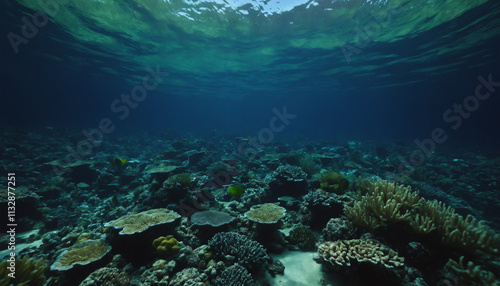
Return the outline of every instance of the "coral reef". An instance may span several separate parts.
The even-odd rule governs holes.
[[[88,241],[81,242],[74,245],[68,249],[63,251],[57,258],[55,262],[50,267],[51,270],[64,271],[71,269],[76,265],[86,265],[99,260],[105,256],[111,249],[111,247],[105,245],[99,240],[86,240]]]
[[[219,286],[235,285],[242,286],[250,286],[254,285],[253,279],[250,273],[243,267],[238,264],[235,264],[223,270],[217,277],[214,281],[214,285]]]
[[[222,233],[217,233],[209,242],[209,244],[218,257],[227,259],[229,256],[234,257],[235,261],[250,270],[257,268],[264,262],[269,259],[268,255],[262,245],[252,240],[248,237],[244,235],[233,232],[224,232]]]
[[[404,258],[398,256],[396,252],[386,246],[375,240],[361,238],[363,239],[341,240],[333,242],[326,242],[319,246],[318,252],[323,259],[335,265],[344,266],[351,266],[352,262],[363,263],[369,263],[381,265],[387,268],[400,267],[404,266]]]
[[[81,282],[79,286],[110,286],[121,285],[125,286],[129,285],[130,281],[126,273],[122,272],[116,268],[103,267],[91,273],[85,280]]]
[[[135,214],[127,215],[115,220],[109,222],[104,225],[106,227],[112,227],[118,229],[122,229],[118,234],[124,235],[128,235],[142,232],[151,227],[157,225],[164,224],[172,222],[181,216],[175,212],[167,209],[154,209]]]
[[[15,266],[13,266],[14,271],[9,270],[11,266],[9,261],[6,261],[0,264],[0,285],[5,286],[13,284],[17,286],[40,286],[45,285],[46,277],[44,275],[48,267],[47,262],[43,259],[38,259],[38,260],[31,258],[27,255],[26,255],[21,258],[15,261]],[[15,273],[14,278],[7,275],[13,272]]]
[[[179,272],[174,275],[170,280],[168,284],[168,286],[204,286],[207,284],[205,284],[208,280],[208,276],[204,273],[200,273],[199,269],[193,268],[185,268]]]

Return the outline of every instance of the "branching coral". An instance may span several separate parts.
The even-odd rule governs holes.
[[[243,267],[237,264],[229,267],[223,270],[219,276],[214,280],[214,284],[220,286],[232,285],[249,286],[254,285],[253,279],[250,273]]]
[[[376,229],[385,223],[391,223],[403,221],[408,222],[417,233],[429,233],[436,230],[441,237],[443,244],[451,247],[472,250],[481,250],[488,253],[496,254],[500,253],[500,237],[482,221],[478,221],[470,215],[465,218],[455,213],[454,209],[441,202],[435,201],[430,202],[420,197],[417,192],[413,192],[410,187],[406,187],[382,180],[358,180],[357,187],[366,191],[365,195],[351,207],[345,207],[345,215],[357,224],[370,230]]]
[[[263,246],[257,242],[250,239],[247,236],[232,232],[225,232],[221,233],[217,233],[209,242],[209,244],[218,257],[222,257],[231,256],[235,257],[237,262],[248,269],[251,269],[257,267],[269,258]]]
[[[461,215],[456,214],[454,209],[441,202],[435,201],[421,201],[419,205],[419,212],[410,220],[410,224],[416,232],[427,233],[436,230],[441,236],[443,244],[456,248],[462,248],[472,250],[481,250],[487,253],[498,254],[500,247],[500,235],[495,233],[492,229],[485,225],[484,221],[478,221],[473,217],[469,215],[464,219]]]
[[[464,263],[464,256],[460,256],[459,262],[450,259],[445,266],[445,267],[453,271],[459,277],[461,281],[473,286],[499,286],[494,274],[490,271],[482,270],[480,266],[475,266],[473,262],[469,261],[466,266]]]
[[[373,230],[388,222],[408,221],[412,214],[412,210],[419,204],[420,198],[417,192],[412,192],[411,187],[407,187],[383,180],[365,180],[356,184],[361,185],[368,192],[364,196],[351,207],[345,207],[345,215],[361,226]]]
[[[351,240],[340,240],[333,242],[326,242],[318,248],[318,252],[324,260],[328,261],[334,265],[345,266],[351,266],[352,262],[379,264],[387,268],[400,267],[404,265],[404,258],[398,256],[396,252],[377,241],[372,239],[353,239]]]

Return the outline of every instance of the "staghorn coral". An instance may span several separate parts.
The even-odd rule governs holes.
[[[219,276],[214,280],[214,285],[219,286],[233,285],[244,286],[249,286],[254,285],[253,279],[250,273],[243,267],[238,264],[229,267],[223,270]]]
[[[356,184],[358,188],[367,192],[364,196],[351,207],[346,205],[345,210],[345,215],[361,226],[371,230],[375,229],[381,226],[385,223],[389,223],[401,221],[408,221],[412,215],[415,208],[421,200],[417,192],[412,192],[411,187],[407,187],[383,180],[373,180],[359,180]]]
[[[44,274],[48,267],[47,262],[43,259],[36,260],[26,255],[21,258],[15,261],[14,278],[9,277],[8,274],[13,273],[9,270],[10,262],[6,261],[0,264],[0,285],[5,286],[13,284],[17,286],[40,286],[45,284],[46,278]]]
[[[155,225],[171,223],[181,216],[177,213],[171,210],[159,208],[142,212],[136,214],[126,215],[115,220],[109,222],[104,225],[106,227],[112,227],[118,229],[122,229],[118,234],[125,235],[139,233],[144,231],[150,227]]]
[[[248,269],[256,268],[269,258],[263,246],[257,242],[252,240],[248,237],[234,232],[225,232],[221,233],[217,233],[208,243],[218,257],[222,257],[227,258],[227,256],[231,256],[235,257],[237,262]]]
[[[473,251],[478,250],[493,254],[500,254],[500,234],[497,234],[482,221],[477,221],[473,216],[469,215],[464,219],[461,215],[456,214],[454,209],[438,201],[428,201],[419,197],[418,193],[412,192],[410,187],[404,187],[384,180],[358,180],[357,187],[368,192],[352,206],[345,206],[345,215],[357,224],[370,230],[374,230],[385,223],[408,222],[415,232],[424,234],[436,231],[440,235],[443,244],[451,247]]]
[[[76,244],[64,251],[57,257],[55,262],[50,267],[51,270],[64,271],[71,269],[76,265],[86,265],[99,260],[107,254],[111,250],[111,246],[107,246],[103,244],[100,240],[88,240]]]
[[[496,280],[495,276],[492,272],[481,269],[481,266],[475,266],[473,262],[469,261],[465,267],[464,262],[464,256],[460,256],[459,262],[451,259],[446,263],[445,267],[451,270],[459,277],[460,281],[472,286],[497,286],[500,284]]]
[[[351,266],[352,262],[379,264],[387,268],[400,267],[404,266],[404,258],[398,256],[396,252],[386,246],[375,240],[361,238],[363,239],[341,240],[333,242],[328,241],[324,243],[318,248],[318,252],[325,261],[328,261],[334,265],[345,266]]]
[[[473,250],[475,249],[494,254],[498,254],[500,247],[500,234],[497,234],[482,221],[477,221],[473,216],[469,215],[464,219],[461,215],[456,214],[454,209],[441,202],[435,201],[428,202],[424,200],[419,203],[419,212],[410,220],[410,224],[415,231],[421,233],[428,233],[435,230],[440,234],[443,244],[452,247]]]

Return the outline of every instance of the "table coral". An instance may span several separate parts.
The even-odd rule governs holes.
[[[269,204],[265,204],[253,206],[252,209],[246,212],[245,215],[248,219],[258,223],[267,224],[273,224],[279,221],[284,216],[286,211],[284,208],[271,203]]]
[[[106,227],[113,227],[118,229],[122,229],[118,234],[124,235],[128,235],[142,232],[149,228],[149,227],[161,224],[171,223],[181,216],[177,213],[171,210],[165,209],[160,208],[146,211],[135,214],[126,215],[118,219],[109,222],[104,225]]]
[[[101,240],[88,240],[76,244],[64,251],[57,257],[55,262],[51,265],[50,269],[52,270],[63,271],[71,269],[76,265],[86,265],[99,260],[107,254],[111,250],[111,246],[107,246],[103,244]]]

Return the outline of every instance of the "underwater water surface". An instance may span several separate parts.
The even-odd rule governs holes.
[[[4,174],[0,191],[2,221],[0,285],[499,285],[500,272],[500,199],[500,2],[489,0],[372,1],[368,0],[202,1],[134,0],[7,0],[1,2],[0,81],[0,166]]]

